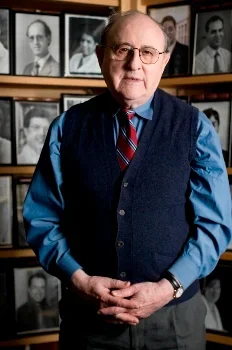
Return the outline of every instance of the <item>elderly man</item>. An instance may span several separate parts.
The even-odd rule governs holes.
[[[27,31],[27,35],[29,42],[30,47],[34,55],[34,62],[30,63],[24,68],[23,75],[42,76],[59,76],[60,72],[59,64],[49,52],[49,47],[51,43],[52,37],[51,30],[47,23],[39,19],[33,22],[28,26]]]
[[[212,271],[231,238],[231,211],[228,179],[217,134],[208,119],[195,108],[157,88],[170,55],[167,51],[167,38],[161,27],[151,17],[136,11],[113,14],[103,33],[101,46],[96,47],[99,63],[109,91],[84,103],[72,107],[55,120],[52,124],[23,208],[28,243],[34,250],[44,269],[60,278],[66,286],[60,305],[61,322],[60,348],[84,350],[102,349],[204,349],[205,343],[204,321],[206,310],[199,291],[198,279]]]

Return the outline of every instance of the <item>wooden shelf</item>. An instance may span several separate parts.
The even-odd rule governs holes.
[[[151,0],[142,0],[141,3],[143,6],[147,6],[156,5],[154,6],[161,5],[165,5],[170,3],[174,3],[172,4],[179,2],[177,3],[181,2],[185,2],[185,0],[155,0],[157,1]]]
[[[231,83],[232,81],[232,74],[218,74],[216,75],[201,75],[184,77],[166,78],[162,78],[160,83],[159,86],[162,87],[174,87],[189,86],[191,87],[204,84],[214,84],[227,83]]]
[[[0,251],[0,258],[6,259],[9,258],[14,258],[35,257],[35,255],[32,249],[27,248],[23,249],[3,248],[1,248]]]
[[[230,337],[222,335],[215,334],[209,333],[207,333],[206,336],[206,340],[211,342],[220,343],[218,344],[232,345],[232,337]]]
[[[28,336],[21,338],[9,340],[1,341],[0,339],[0,347],[7,347],[24,346],[34,344],[41,344],[45,343],[58,342],[59,336],[58,332],[53,334],[50,334],[34,336]]]
[[[222,254],[220,259],[225,260],[231,260],[232,262],[232,251],[226,251],[226,252]]]
[[[35,168],[35,166],[2,166],[1,164],[0,169],[0,175],[13,175],[32,176],[34,172]]]
[[[106,87],[105,81],[102,79],[79,78],[75,77],[70,78],[70,77],[65,78],[53,77],[40,77],[20,76],[4,75],[0,75],[0,85],[10,85],[22,87],[22,86],[27,87],[27,86],[34,87],[45,87],[62,88],[68,88],[73,89],[74,87],[79,88],[79,87],[92,88],[102,88]]]

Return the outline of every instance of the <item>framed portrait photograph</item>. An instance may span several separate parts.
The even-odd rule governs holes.
[[[227,73],[231,72],[231,47],[232,42],[231,21],[231,10],[217,10],[219,11],[202,12],[196,13],[195,22],[194,44],[192,75],[207,74],[214,74]]]
[[[170,53],[170,59],[164,70],[163,77],[181,75],[187,75],[189,72],[189,61],[190,55],[189,51],[190,43],[190,20],[191,16],[190,5],[185,5],[177,6],[168,7],[148,7],[148,14],[155,20],[159,23],[163,25],[167,34],[169,40],[168,46],[168,50]]]
[[[102,78],[102,74],[95,51],[96,45],[100,44],[101,34],[108,22],[107,17],[90,16],[84,15],[65,14],[65,76],[93,77]]]
[[[20,100],[14,100],[14,117],[16,136],[16,156],[17,164],[37,164],[42,148],[43,147],[50,124],[54,118],[58,116],[60,112],[59,102],[55,101],[42,101]]]
[[[57,77],[61,76],[60,71],[60,17],[57,15],[52,15],[37,13],[31,13],[15,12],[15,46],[14,69],[16,75],[36,76]]]
[[[204,303],[207,311],[205,321],[205,325],[208,332],[219,332],[225,335],[231,336],[232,332],[231,315],[232,310],[231,289],[230,277],[232,272],[232,261],[220,260],[216,267],[210,275],[205,278],[201,280],[201,291]]]
[[[230,156],[230,130],[231,112],[230,101],[209,101],[193,102],[192,100],[191,104],[196,107],[205,114],[212,123],[219,136],[221,142],[222,150],[225,162],[228,167]]]
[[[72,106],[76,104],[79,104],[84,102],[94,97],[94,95],[82,95],[62,94],[62,101],[61,99],[62,105],[62,111],[66,111],[67,110]]]
[[[10,61],[11,63],[11,57],[10,36],[10,13],[9,9],[0,8],[0,74],[10,74],[11,72]]]
[[[12,180],[11,176],[0,176],[0,247],[6,247],[12,246],[12,223],[13,219],[12,198]]]
[[[12,162],[12,99],[8,98],[0,98],[0,164],[11,164]]]
[[[29,178],[19,178],[21,179],[17,179],[16,186],[16,203],[17,223],[17,245],[20,247],[28,247],[28,243],[26,241],[26,237],[23,219],[22,213],[23,203],[30,185],[31,179]]]
[[[16,333],[18,334],[35,333],[53,331],[59,330],[60,321],[58,304],[61,297],[61,285],[59,280],[55,277],[47,273],[40,267],[20,267],[14,268],[15,315],[16,323]]]

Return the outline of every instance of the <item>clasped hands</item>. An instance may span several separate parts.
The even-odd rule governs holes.
[[[113,323],[123,323],[133,325],[137,325],[142,318],[146,318],[166,304],[173,298],[173,288],[169,281],[162,279],[158,282],[142,282],[131,285],[130,282],[126,282],[106,277],[94,276],[87,275],[83,270],[79,269],[73,275],[71,279],[72,285],[76,292],[84,298],[96,304],[98,310],[97,312],[105,318],[106,322]]]

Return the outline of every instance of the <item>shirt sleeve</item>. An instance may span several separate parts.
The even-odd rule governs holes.
[[[62,185],[63,183],[60,160],[60,150],[62,135],[62,130],[65,117],[65,113],[55,119],[51,125],[38,163],[36,167],[35,172],[23,205],[23,215],[25,226],[27,241],[29,245],[34,251],[40,263],[47,272],[65,281],[69,281],[73,273],[81,267],[78,263],[72,256],[66,239],[61,227],[62,220],[64,209],[64,201],[62,193]]]
[[[194,212],[193,228],[191,237],[186,244],[182,254],[169,270],[182,284],[185,290],[195,280],[207,276],[215,267],[221,255],[226,249],[231,239],[232,232],[231,217],[231,198],[228,177],[219,138],[212,124],[202,112],[199,112],[197,134],[196,155],[191,167],[190,186],[190,194],[189,198]]]

